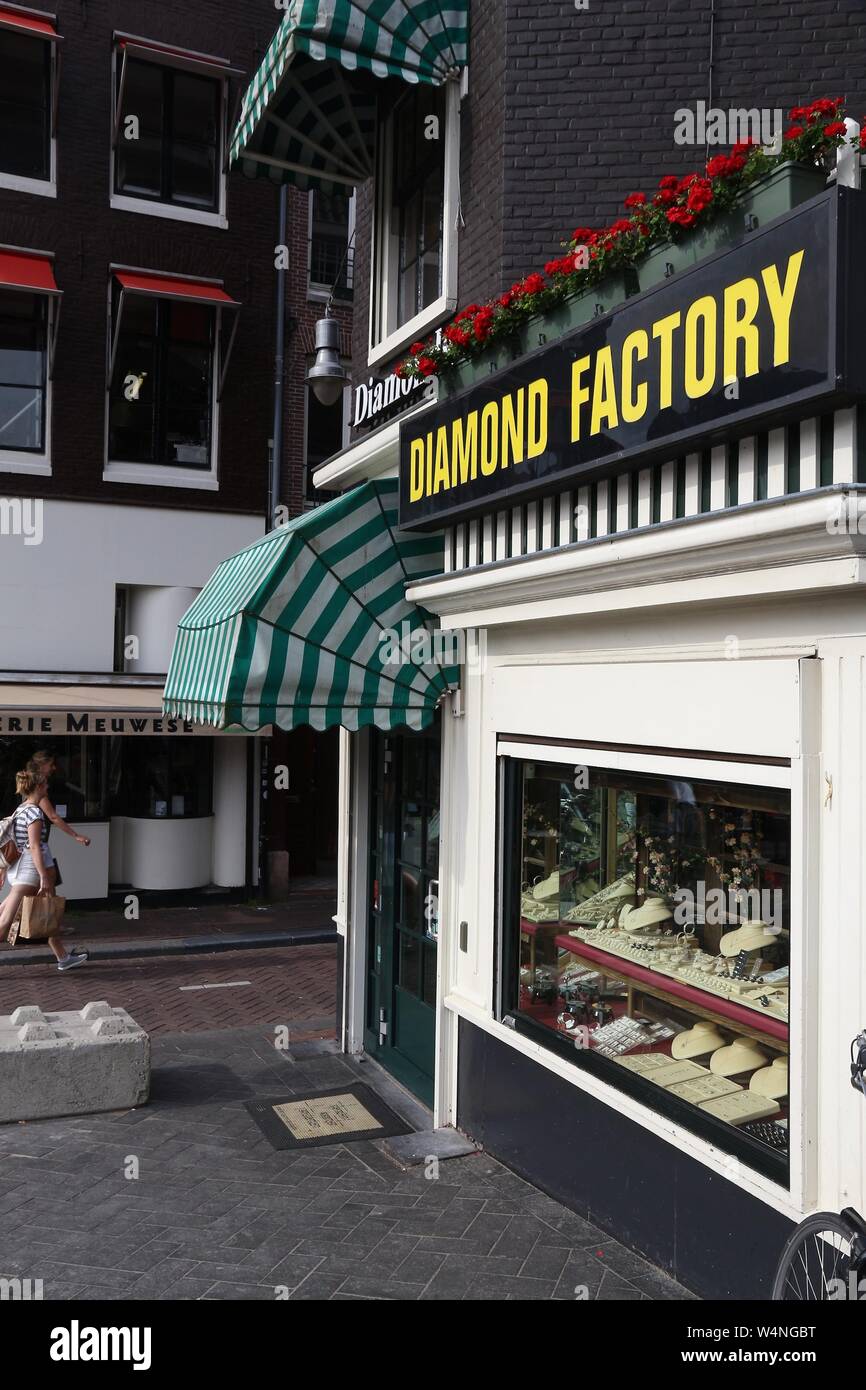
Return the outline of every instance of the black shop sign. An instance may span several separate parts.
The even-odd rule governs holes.
[[[635,465],[670,459],[780,421],[839,406],[866,394],[866,193],[834,188],[680,275],[522,358],[506,369],[401,426],[400,524],[425,529],[607,477]]]

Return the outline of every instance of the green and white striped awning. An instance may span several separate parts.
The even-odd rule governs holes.
[[[435,631],[432,618],[405,598],[406,583],[443,570],[442,537],[398,531],[396,480],[367,483],[289,522],[222,563],[179,623],[164,693],[165,714],[222,728],[256,729],[272,724],[288,729],[307,724],[319,730],[339,725],[352,730],[371,724],[385,730],[403,725],[416,730],[428,725],[441,698],[458,681],[458,667],[443,665],[443,634]]]
[[[231,141],[230,156],[250,177],[265,176],[276,182],[292,182],[302,188],[345,193],[372,174],[376,124],[376,95],[368,75],[439,86],[467,64],[468,0],[289,0],[287,11],[243,100],[239,120]]]

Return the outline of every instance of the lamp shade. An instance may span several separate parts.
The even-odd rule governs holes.
[[[340,357],[340,330],[338,321],[330,316],[316,322],[315,331],[316,358],[306,378],[320,403],[326,406],[334,405],[340,398],[348,378]]]

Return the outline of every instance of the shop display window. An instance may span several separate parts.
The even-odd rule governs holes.
[[[788,1152],[788,1050],[790,927],[790,792],[772,787],[506,758],[504,768],[502,1016],[670,1116],[712,1138],[778,1178]]]
[[[122,740],[122,772],[115,814],[144,818],[162,818],[203,817],[212,814],[212,744],[210,739],[178,736],[166,737],[154,736]]]
[[[105,821],[109,818],[108,801],[108,782],[109,738],[87,738],[82,735],[38,740],[19,737],[9,737],[0,741],[0,784],[2,788],[2,814],[7,815],[18,802],[15,792],[15,775],[37,751],[50,750],[56,759],[57,769],[50,782],[49,795],[58,812],[69,822],[77,824],[88,821]]]

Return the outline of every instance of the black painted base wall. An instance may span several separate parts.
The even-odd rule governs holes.
[[[706,1299],[767,1299],[779,1253],[793,1225],[784,1217],[664,1141],[474,1025],[459,1020],[458,1085],[458,1125],[513,1170],[660,1267],[697,1294]]]

